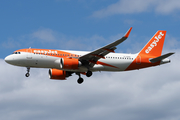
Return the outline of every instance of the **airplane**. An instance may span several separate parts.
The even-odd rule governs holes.
[[[144,47],[141,51],[135,54],[129,54],[115,53],[116,46],[118,45],[127,39],[132,29],[132,26],[122,38],[115,41],[103,47],[97,49],[91,52],[87,51],[80,51],[64,50],[42,49],[31,48],[25,49],[16,50],[10,55],[5,58],[6,62],[12,65],[19,66],[27,68],[27,73],[24,75],[29,78],[30,74],[30,68],[49,68],[49,78],[56,80],[65,80],[69,77],[74,73],[79,76],[77,81],[80,85],[84,80],[80,74],[88,76],[86,77],[91,77],[93,72],[100,71],[109,71],[113,72],[135,70],[159,65],[171,62],[170,59],[166,58],[174,54],[173,52],[161,55],[163,47],[166,34],[166,31],[162,30],[157,31],[155,34]]]

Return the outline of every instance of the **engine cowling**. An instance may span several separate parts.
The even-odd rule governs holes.
[[[79,60],[78,59],[70,58],[61,58],[60,61],[60,68],[63,69],[78,69],[78,68],[81,64]]]
[[[66,71],[55,69],[49,69],[49,78],[52,79],[63,80],[67,79],[65,78],[68,77],[66,73]]]

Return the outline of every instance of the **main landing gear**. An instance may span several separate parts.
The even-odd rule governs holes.
[[[79,76],[79,80],[78,78],[77,83],[81,84],[81,82],[82,84],[84,80],[85,79],[81,78],[81,74],[79,73],[75,73]]]
[[[86,74],[87,77],[91,77],[92,76],[92,72],[88,70]]]
[[[30,73],[30,67],[27,67],[27,73],[24,75],[27,77],[31,76],[30,75],[29,71]]]
[[[76,81],[80,84],[81,84],[85,81],[84,80],[81,76],[80,73],[76,73],[79,77],[80,78]],[[87,71],[86,76],[88,77],[92,76],[92,72],[91,71]]]

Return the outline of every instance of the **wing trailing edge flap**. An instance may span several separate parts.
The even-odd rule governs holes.
[[[168,53],[166,54],[165,54],[161,56],[154,58],[150,59],[150,62],[153,63],[161,61],[170,56],[174,54],[175,53]]]

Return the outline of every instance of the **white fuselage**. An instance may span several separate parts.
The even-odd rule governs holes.
[[[53,68],[60,69],[59,65],[55,63],[57,62],[56,61],[63,57],[69,57],[67,56],[49,56],[45,54],[36,53],[20,52],[16,54],[12,54],[6,57],[5,60],[7,62],[10,64],[18,66],[26,67],[45,68]],[[115,53],[111,53],[107,55],[106,55],[104,60],[103,58],[98,61],[102,63],[100,64],[95,64],[91,71],[124,71],[134,60],[137,56],[139,54],[125,54]],[[70,51],[60,50],[66,52],[73,54],[76,54],[78,58],[79,57],[82,56],[88,53],[90,53],[86,51]],[[75,70],[70,70],[62,69],[60,70],[84,72],[87,71],[87,70],[88,69],[83,66],[79,66],[79,68]]]

